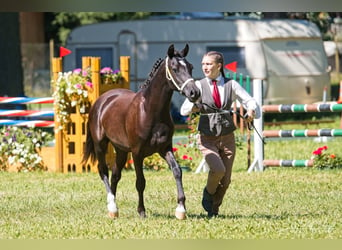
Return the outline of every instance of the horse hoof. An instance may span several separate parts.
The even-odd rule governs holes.
[[[119,213],[117,212],[108,212],[108,214],[109,218],[114,219],[119,217]]]
[[[186,213],[184,212],[176,211],[175,214],[176,218],[180,220],[182,220],[186,219]]]
[[[139,213],[140,217],[140,218],[145,219],[146,217],[146,213],[144,211]]]
[[[184,220],[186,217],[186,211],[184,205],[178,205],[176,209],[175,214],[176,218],[180,220]]]

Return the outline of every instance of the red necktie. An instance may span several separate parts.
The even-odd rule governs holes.
[[[219,92],[217,86],[217,82],[216,80],[212,80],[213,88],[213,97],[215,104],[218,108],[221,108],[221,104]]]

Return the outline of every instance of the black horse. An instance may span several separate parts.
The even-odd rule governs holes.
[[[181,52],[175,50],[173,45],[169,46],[165,60],[159,59],[155,64],[149,76],[140,90],[136,93],[126,89],[113,89],[100,96],[90,109],[86,143],[83,161],[87,161],[89,157],[94,161],[98,159],[98,170],[107,192],[107,197],[109,217],[118,217],[118,210],[115,197],[118,183],[121,178],[121,172],[127,160],[128,153],[132,151],[136,176],[136,187],[139,197],[137,210],[141,217],[146,217],[143,194],[145,187],[145,179],[143,171],[143,162],[144,158],[156,152],[166,160],[173,173],[177,185],[178,203],[176,210],[176,217],[184,220],[186,211],[185,206],[185,198],[182,181],[182,172],[174,156],[172,149],[172,138],[174,131],[174,125],[170,114],[171,98],[175,89],[194,102],[200,97],[200,91],[196,86],[192,74],[192,65],[185,58],[189,50],[188,44]],[[105,156],[109,142],[111,142],[116,152],[116,163],[112,168],[111,186],[109,182],[108,168],[105,161]]]

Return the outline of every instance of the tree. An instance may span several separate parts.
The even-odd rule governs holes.
[[[152,15],[161,15],[157,12],[153,13],[149,12],[58,12],[54,13],[49,13],[47,20],[51,20],[51,23],[48,23],[48,29],[51,33],[57,34],[57,37],[51,37],[58,43],[64,45],[68,35],[72,29],[82,25],[90,24],[108,21],[145,19]],[[170,12],[164,12],[163,15],[173,14]]]
[[[24,93],[23,88],[23,77],[21,59],[20,35],[19,28],[19,13],[1,12],[0,15],[0,53],[1,57],[0,64],[0,96],[23,96]]]

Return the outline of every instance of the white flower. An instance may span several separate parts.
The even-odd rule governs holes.
[[[77,105],[77,101],[76,100],[72,100],[74,101],[71,101],[71,107],[75,107]]]
[[[15,158],[17,157],[13,156],[10,156],[8,159],[9,164],[11,165],[15,163]]]
[[[85,106],[83,104],[80,108],[80,113],[85,113]]]

